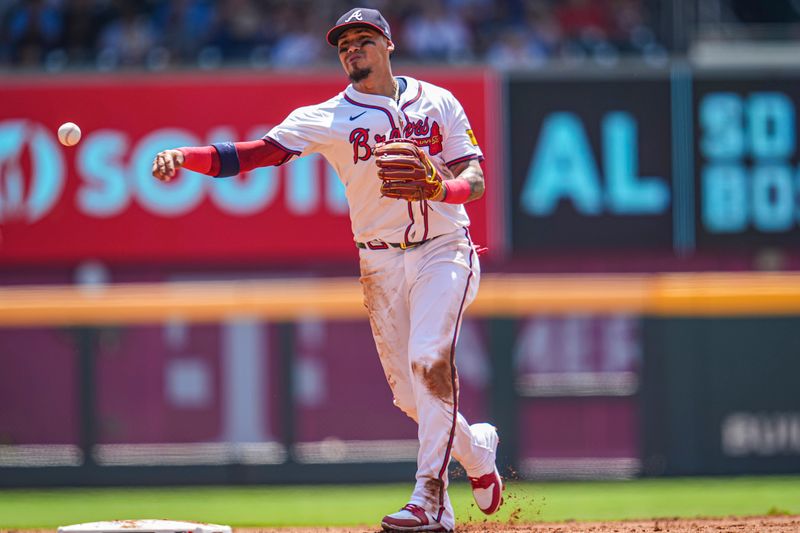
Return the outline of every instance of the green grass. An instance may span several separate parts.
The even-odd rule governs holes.
[[[0,490],[0,529],[47,528],[76,523],[129,518],[163,518],[200,521],[240,526],[339,526],[376,525],[383,514],[401,507],[408,500],[411,484],[393,485],[263,487],[131,488],[32,490]],[[634,519],[639,518],[787,514],[800,514],[800,477],[743,477],[739,478],[693,478],[598,482],[509,483],[505,507],[491,519],[504,522],[512,518],[520,522],[541,521]],[[467,484],[455,481],[450,490],[459,522],[482,521],[485,517],[474,508]]]

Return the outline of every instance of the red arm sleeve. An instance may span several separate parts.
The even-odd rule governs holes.
[[[234,143],[239,161],[239,172],[246,172],[258,167],[279,165],[287,161],[293,155],[281,147],[265,139]],[[216,177],[220,171],[221,165],[219,152],[213,145],[200,147],[182,147],[178,149],[184,154],[184,162],[183,167],[193,171]]]
[[[213,146],[205,146],[201,147],[182,147],[177,149],[184,154],[184,160],[183,167],[196,172],[213,176],[219,174],[219,156],[216,150]]]
[[[240,171],[245,172],[257,168],[265,166],[276,166],[282,164],[288,160],[292,154],[288,152],[281,147],[267,139],[261,139],[256,141],[243,142],[235,143],[240,162]]]

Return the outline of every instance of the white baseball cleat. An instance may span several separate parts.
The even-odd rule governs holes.
[[[496,428],[488,423],[481,423],[470,426],[471,432],[481,446],[492,450],[492,471],[476,477],[468,476],[472,487],[473,496],[478,507],[482,512],[488,515],[495,513],[503,503],[503,483],[496,466],[496,451],[499,441]]]
[[[450,531],[445,528],[429,513],[419,506],[414,504],[409,503],[400,510],[396,512],[383,517],[381,524],[385,531],[398,531],[417,532],[421,531],[436,532],[445,532]]]

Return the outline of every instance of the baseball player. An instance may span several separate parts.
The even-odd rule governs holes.
[[[468,230],[469,220],[463,204],[484,195],[484,179],[480,164],[483,157],[461,105],[448,90],[409,77],[392,75],[390,56],[395,47],[387,21],[376,9],[355,8],[342,15],[327,34],[327,42],[338,49],[338,57],[351,82],[341,93],[322,103],[297,109],[259,140],[166,150],[156,155],[152,175],[168,182],[180,167],[217,177],[233,176],[263,165],[280,165],[315,152],[324,155],[345,186],[355,243],[359,250],[362,289],[378,354],[396,406],[418,423],[419,448],[415,486],[407,506],[382,518],[382,528],[394,531],[449,531],[454,529],[454,512],[447,493],[449,460],[454,457],[466,470],[478,508],[487,514],[495,513],[502,503],[503,483],[495,465],[498,436],[495,428],[486,422],[470,425],[458,411],[458,376],[455,365],[455,349],[464,310],[476,296],[480,273],[478,258]]]

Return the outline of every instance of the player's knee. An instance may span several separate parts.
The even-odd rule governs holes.
[[[452,402],[454,397],[454,390],[457,390],[457,379],[455,371],[450,362],[449,357],[420,357],[412,363],[412,373],[416,381],[424,387],[431,396],[447,402]]]
[[[451,358],[450,346],[439,343],[433,344],[426,343],[425,345],[419,344],[411,346],[409,350],[409,359],[412,363],[412,367],[416,366],[420,368],[431,368],[440,367],[443,365],[448,365]]]

